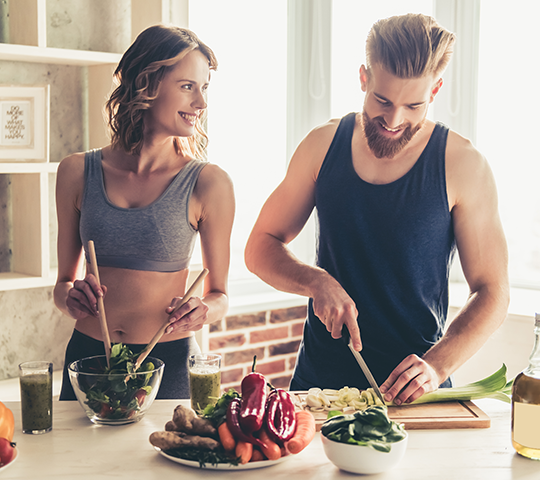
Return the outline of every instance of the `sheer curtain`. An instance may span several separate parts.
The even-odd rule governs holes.
[[[487,158],[494,172],[498,188],[500,211],[509,247],[509,271],[513,287],[527,287],[540,288],[540,208],[538,180],[540,176],[540,153],[536,144],[540,103],[537,84],[540,73],[537,51],[539,46],[537,17],[538,5],[537,0],[522,0],[511,2],[500,0],[485,0],[481,2],[478,105],[477,146]]]
[[[189,23],[192,30],[213,49],[219,62],[218,71],[213,74],[208,94],[208,107],[209,161],[220,165],[231,177],[234,183],[237,207],[231,242],[231,265],[229,278],[231,282],[253,277],[246,269],[243,258],[245,244],[263,203],[284,176],[287,164],[286,151],[287,17],[287,0],[258,1],[246,0],[225,1],[221,0],[196,0],[189,3]]]
[[[428,15],[433,15],[433,0],[387,0],[383,2],[367,2],[352,0],[334,0],[332,16],[332,75],[331,82],[332,88],[331,107],[332,117],[341,117],[352,111],[361,111],[363,104],[363,94],[360,89],[359,74],[360,65],[365,63],[365,42],[371,26],[379,19],[409,13],[422,13]]]

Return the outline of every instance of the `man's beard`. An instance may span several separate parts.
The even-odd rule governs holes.
[[[363,112],[363,126],[368,145],[371,150],[378,159],[383,157],[392,158],[404,148],[425,123],[425,118],[414,127],[409,123],[398,139],[393,139],[385,137],[379,133],[377,123],[384,123],[383,117],[376,117],[371,120],[365,111]]]

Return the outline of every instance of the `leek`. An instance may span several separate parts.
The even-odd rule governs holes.
[[[513,380],[507,382],[506,376],[507,368],[505,363],[499,370],[491,375],[479,381],[468,384],[460,387],[442,388],[424,395],[410,404],[418,404],[439,402],[452,401],[465,401],[484,398],[494,398],[505,402],[510,403],[511,399],[510,395],[512,387]]]

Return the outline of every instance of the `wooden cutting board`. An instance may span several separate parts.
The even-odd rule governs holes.
[[[451,429],[474,428],[490,428],[490,417],[471,401],[452,401],[447,402],[389,407],[389,417],[393,420],[404,424],[406,430],[429,429]]]
[[[471,401],[452,401],[450,402],[430,403],[426,404],[397,406],[392,406],[388,408],[389,417],[393,420],[404,424],[407,430],[434,429],[453,429],[476,428],[489,428],[491,422],[489,416]],[[318,431],[325,420],[318,415],[315,415],[317,428]]]

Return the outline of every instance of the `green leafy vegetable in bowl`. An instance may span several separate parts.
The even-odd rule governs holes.
[[[92,410],[103,418],[117,419],[128,418],[136,414],[147,395],[152,391],[152,387],[148,385],[151,373],[143,373],[152,371],[156,368],[151,361],[145,362],[134,374],[134,366],[139,354],[133,354],[128,346],[115,343],[111,349],[110,368],[105,366],[103,373],[108,375],[99,378],[91,388],[86,391],[87,403]]]
[[[72,385],[79,401],[85,410],[89,418],[95,423],[120,424],[137,420],[152,403],[157,393],[163,371],[164,364],[161,360],[149,357],[135,372],[135,364],[139,354],[135,354],[126,346],[120,343],[112,346],[109,367],[104,356],[88,357],[72,363],[68,369]]]
[[[363,410],[347,415],[335,415],[330,418],[322,425],[321,432],[327,438],[337,442],[363,446],[367,446],[381,452],[390,452],[393,443],[399,442],[407,436],[403,425],[391,420],[388,416],[387,407],[383,406],[373,406]]]

